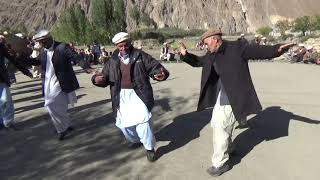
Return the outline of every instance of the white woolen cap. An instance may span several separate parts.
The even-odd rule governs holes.
[[[35,41],[40,41],[38,40],[46,39],[50,37],[51,37],[50,31],[46,30],[41,30],[36,34],[34,35],[32,39]]]
[[[112,41],[115,45],[116,44],[120,43],[129,39],[129,34],[125,32],[121,32],[117,33],[112,39]]]

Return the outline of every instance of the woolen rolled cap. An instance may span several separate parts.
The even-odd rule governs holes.
[[[112,41],[115,45],[116,44],[120,43],[129,39],[129,34],[125,32],[121,32],[117,33],[112,39]]]
[[[46,39],[50,37],[51,37],[51,33],[47,30],[41,30],[36,34],[34,35],[32,39],[35,41],[40,41],[38,40]]]
[[[200,39],[203,43],[204,39],[208,38],[209,37],[217,35],[222,36],[222,33],[220,29],[210,29],[203,34],[202,35]]]

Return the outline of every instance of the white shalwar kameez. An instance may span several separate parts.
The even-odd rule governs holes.
[[[221,82],[221,80],[218,81],[219,85],[220,89],[219,89],[216,103],[213,109],[211,123],[212,128],[213,126],[213,142],[214,152],[212,156],[212,165],[217,168],[218,168],[224,165],[229,158],[228,149],[231,144],[232,140],[232,134],[234,126],[236,120],[234,115],[228,98],[224,88]]]
[[[155,138],[153,132],[152,126],[153,126],[151,118],[152,114],[148,109],[144,103],[138,96],[133,89],[121,89],[120,94],[120,101],[119,108],[117,111],[116,126],[121,129],[126,139],[132,143],[136,143],[141,142],[144,146],[146,150],[150,150],[154,149],[155,145]],[[127,56],[123,58],[119,55],[120,58],[123,63],[128,64],[129,62],[129,57]]]
[[[47,60],[45,78],[44,88],[45,102],[44,106],[46,107],[49,113],[53,123],[58,133],[59,133],[63,132],[67,130],[67,128],[71,126],[71,123],[67,114],[68,104],[72,106],[77,102],[77,98],[75,93],[74,91],[69,93],[62,92],[59,82],[55,74],[55,71],[52,62],[53,53],[54,53],[53,47],[44,50],[47,52]]]

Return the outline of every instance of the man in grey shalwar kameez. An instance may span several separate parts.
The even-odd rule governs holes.
[[[105,87],[110,86],[113,110],[116,121],[116,126],[121,129],[127,141],[133,144],[142,143],[147,151],[147,158],[150,162],[155,160],[155,139],[152,128],[151,111],[154,104],[153,92],[150,82],[150,77],[158,81],[163,81],[169,76],[169,72],[156,60],[146,53],[139,49],[135,49],[131,44],[128,33],[120,32],[113,37],[112,42],[116,45],[117,49],[105,65],[101,73],[95,74],[92,78],[93,84],[100,87]]]

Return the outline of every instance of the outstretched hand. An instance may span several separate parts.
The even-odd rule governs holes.
[[[96,76],[94,78],[95,84],[99,85],[100,84],[104,84],[106,80],[102,73],[97,71],[96,71],[92,74]]]
[[[165,74],[163,68],[161,68],[160,71],[160,73],[159,73],[155,75],[154,74],[154,79],[159,80],[157,81],[161,81],[165,79]]]
[[[279,47],[278,51],[279,53],[283,53],[287,51],[292,47],[296,45],[295,43],[287,43],[289,44],[284,44]]]
[[[90,68],[88,69],[87,69],[84,71],[88,74],[91,74],[95,75],[99,73],[98,72],[96,69]]]
[[[183,42],[179,42],[180,46],[180,54],[184,56],[185,55],[187,54],[187,49],[184,43]]]

